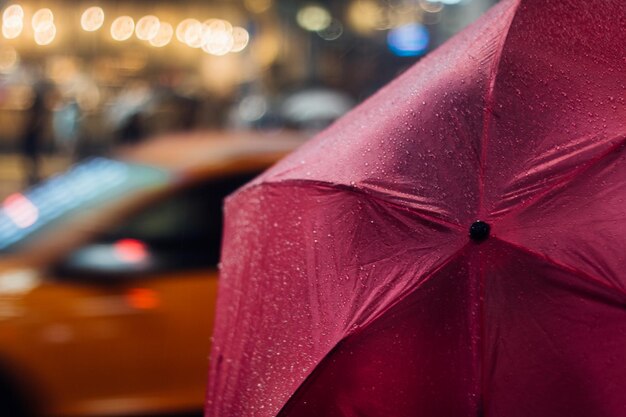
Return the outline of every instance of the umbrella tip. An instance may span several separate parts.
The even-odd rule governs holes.
[[[476,242],[480,242],[486,240],[489,236],[491,228],[489,224],[481,220],[477,220],[470,226],[469,233],[470,238]]]

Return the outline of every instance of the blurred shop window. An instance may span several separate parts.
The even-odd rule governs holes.
[[[181,269],[215,267],[219,261],[222,225],[222,205],[225,197],[260,173],[254,172],[205,182],[176,192],[137,213],[102,239],[108,243],[131,240],[145,245],[156,260],[156,269]]]

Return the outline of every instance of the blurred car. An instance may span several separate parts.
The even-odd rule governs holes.
[[[198,134],[163,138],[126,151],[116,158],[97,158],[86,161],[28,191],[7,197],[0,212],[0,417],[43,416],[102,416],[146,414],[201,409],[204,397],[217,282],[217,271],[221,234],[221,208],[223,198],[261,172],[301,142],[293,135],[284,133],[278,137],[255,134]]]
[[[357,104],[347,93],[334,89],[321,87],[311,87],[297,90],[284,96],[272,97],[256,92],[245,95],[231,108],[227,123],[234,128],[260,129],[271,128],[283,128],[314,133],[322,130],[344,115]]]

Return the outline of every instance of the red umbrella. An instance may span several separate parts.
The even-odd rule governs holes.
[[[551,417],[626,417],[626,54],[626,3],[622,0],[510,0],[495,6],[486,16],[426,58],[308,144],[230,198],[227,203],[221,286],[206,415],[213,417],[325,416],[368,417],[448,416]]]

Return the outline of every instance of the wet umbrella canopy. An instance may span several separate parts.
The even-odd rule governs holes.
[[[426,417],[495,416],[503,417],[626,416],[626,25],[626,3],[622,0],[505,1],[312,141],[228,199],[220,292],[206,413],[212,417],[326,416]]]

